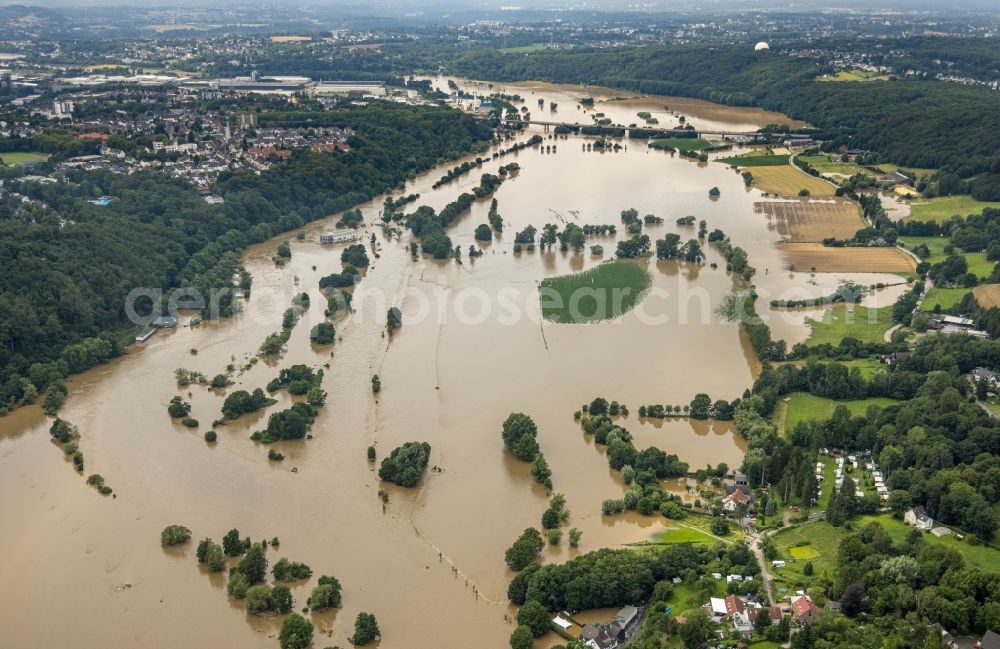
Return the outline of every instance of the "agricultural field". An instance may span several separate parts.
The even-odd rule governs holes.
[[[835,237],[839,239],[849,239],[864,226],[858,207],[853,203],[839,198],[831,200],[814,200],[807,198],[794,198],[774,201],[754,202],[754,210],[767,218],[769,229],[776,230],[785,240],[801,242],[818,242],[828,237]]]
[[[819,197],[832,197],[836,195],[836,186],[827,181],[810,175],[790,165],[783,165],[779,166],[761,166],[748,169],[753,176],[753,185],[765,193],[786,196],[798,196],[801,190],[808,190],[810,196]]]
[[[106,63],[104,64],[96,64],[87,66],[83,69],[88,73],[103,72],[111,70],[122,69],[128,69],[128,66],[120,63]]]
[[[806,344],[813,345],[830,344],[836,346],[847,336],[866,342],[883,342],[885,333],[894,325],[891,316],[893,307],[869,308],[858,305],[849,305],[841,303],[830,306],[824,313],[821,320],[806,319],[806,324],[812,329]]]
[[[899,242],[903,243],[907,249],[912,250],[922,245],[927,247],[931,254],[930,257],[922,258],[922,260],[934,264],[944,261],[948,256],[943,249],[951,243],[947,237],[940,237],[928,236],[924,237],[910,236],[899,238]],[[981,279],[986,279],[991,275],[996,262],[988,260],[985,253],[980,252],[966,253],[956,249],[951,254],[959,254],[965,257],[968,266],[968,270]]]
[[[949,309],[958,305],[964,297],[972,289],[966,288],[943,288],[933,287],[928,290],[921,305],[921,311],[933,311],[937,305],[942,309]]]
[[[669,149],[699,151],[714,145],[713,143],[702,138],[662,138],[650,141],[648,147],[656,149]]]
[[[817,243],[783,243],[779,247],[790,269],[801,272],[808,272],[813,269],[817,272],[866,272],[911,273],[916,270],[916,262],[909,255],[895,248],[889,247],[827,247]]]
[[[972,292],[979,305],[986,308],[1000,307],[1000,284],[984,284],[975,287]]]
[[[837,406],[846,406],[853,415],[861,415],[865,413],[869,406],[875,405],[884,408],[897,402],[887,398],[873,398],[845,401],[838,401],[812,395],[808,393],[794,393],[784,398],[782,402],[783,420],[783,427],[786,433],[792,431],[800,422],[829,419],[832,415]]]
[[[904,167],[891,163],[880,163],[874,166],[881,173],[890,173],[901,170],[906,172],[919,180],[920,179],[932,175],[938,171],[935,169],[926,168]]]
[[[0,154],[0,159],[6,165],[10,166],[36,162],[41,162],[48,159],[48,154],[32,152],[5,152]]]
[[[538,44],[533,45],[527,45],[500,49],[499,52],[507,54],[525,54],[539,52],[546,49],[544,45]]]
[[[828,174],[843,177],[849,177],[859,173],[873,176],[875,175],[872,171],[853,162],[841,162],[838,156],[820,154],[815,155],[801,155],[796,158],[806,163],[822,174]]]
[[[746,154],[737,156],[730,156],[716,159],[715,161],[742,168],[747,167],[785,166],[789,164],[789,155],[785,154],[762,153],[757,151]]]
[[[819,81],[828,82],[861,82],[884,81],[889,80],[889,76],[884,74],[862,70],[842,70],[832,75],[823,75],[817,78]]]
[[[651,283],[650,273],[637,264],[629,261],[610,261],[583,272],[542,279],[540,286],[540,299],[543,318],[553,322],[578,324],[613,319],[631,310],[644,296]]]
[[[908,219],[922,221],[945,221],[956,215],[960,216],[979,215],[987,208],[1000,208],[1000,202],[993,202],[977,201],[970,196],[963,195],[914,200],[910,204],[911,209]]]
[[[959,552],[968,563],[989,572],[1000,572],[1000,550],[984,545],[975,546],[968,543],[968,538],[960,540],[953,535],[939,538],[925,532],[922,536],[925,542],[932,544],[939,544]],[[856,527],[860,527],[875,521],[883,527],[895,543],[903,542],[912,529],[900,520],[894,519],[888,513],[875,516],[862,516],[857,519]]]

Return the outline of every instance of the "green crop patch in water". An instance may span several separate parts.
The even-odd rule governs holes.
[[[785,154],[748,154],[748,155],[719,158],[715,161],[739,167],[752,167],[775,166],[780,166],[789,164],[789,155]]]
[[[635,263],[627,261],[610,261],[581,273],[558,276],[544,279],[540,285],[540,299],[542,314],[546,320],[559,323],[590,323],[613,319],[633,309],[644,297],[651,284],[650,273]]]

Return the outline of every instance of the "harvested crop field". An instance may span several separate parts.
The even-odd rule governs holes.
[[[860,229],[864,227],[858,208],[855,204],[840,198],[819,200],[804,198],[787,198],[753,203],[755,212],[764,215],[767,220],[769,229],[775,230],[788,241],[799,242],[819,242],[826,238],[849,239]]]
[[[1000,284],[984,284],[975,287],[972,291],[973,295],[980,306],[985,308],[1000,307]]]
[[[802,189],[808,190],[811,196],[820,197],[834,197],[837,189],[833,184],[807,174],[789,165],[780,165],[778,166],[762,166],[752,167],[747,169],[753,176],[753,185],[768,193],[787,196],[797,196]]]
[[[827,247],[817,243],[787,243],[778,245],[789,269],[801,272],[807,272],[813,269],[817,272],[876,272],[899,273],[913,272],[916,266],[915,261],[910,256],[895,248],[889,247]]]

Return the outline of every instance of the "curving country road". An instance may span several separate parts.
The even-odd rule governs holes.
[[[761,568],[761,576],[763,589],[771,606],[775,606],[775,601],[772,593],[771,584],[771,578],[767,570],[768,563],[760,545],[760,534],[756,532],[748,535],[750,548],[754,554]]]

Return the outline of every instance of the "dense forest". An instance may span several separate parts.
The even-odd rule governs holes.
[[[3,409],[29,402],[51,383],[121,353],[121,333],[129,327],[125,297],[134,288],[165,289],[186,285],[202,291],[231,287],[233,273],[239,269],[239,252],[247,246],[331,213],[341,211],[400,185],[405,179],[436,164],[482,146],[493,136],[490,125],[447,109],[375,103],[365,108],[350,107],[323,113],[329,124],[353,129],[349,152],[332,154],[300,151],[262,174],[230,173],[221,175],[214,191],[226,200],[221,206],[204,203],[190,185],[155,172],[124,176],[100,172],[75,172],[64,183],[8,182],[4,189],[17,191],[33,201],[27,204],[14,196],[0,202],[0,405]],[[107,207],[90,204],[86,201],[106,194],[114,199]],[[266,119],[288,122],[295,118],[269,114]],[[225,298],[221,311],[224,316],[232,304]]]
[[[829,141],[829,147],[846,146],[876,151],[887,160],[911,167],[948,169],[965,178],[988,171],[1000,145],[1000,95],[989,90],[931,81],[895,80],[876,83],[833,83],[817,81],[816,77],[832,70],[811,58],[795,58],[774,53],[757,53],[744,46],[689,45],[664,47],[604,49],[577,48],[571,51],[547,51],[523,55],[504,54],[497,50],[477,50],[459,56],[448,66],[453,73],[469,77],[503,81],[537,79],[555,82],[595,84],[654,94],[692,97],[735,106],[754,106],[780,111],[817,127],[817,137]]]

